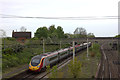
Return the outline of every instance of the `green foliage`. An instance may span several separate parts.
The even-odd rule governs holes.
[[[83,38],[88,36],[89,37],[95,37],[93,33],[90,33],[87,35],[86,29],[82,28],[77,28],[74,32],[74,34],[66,33],[65,35],[63,29],[61,26],[57,26],[57,28],[55,28],[55,25],[51,25],[49,28],[45,27],[41,27],[37,29],[35,33],[35,37],[40,39],[41,38],[47,38],[45,39],[49,38],[54,39],[69,38]]]
[[[31,55],[28,51],[28,54],[26,51],[26,53],[12,54],[13,55],[8,54],[4,54],[1,56],[3,57],[2,60],[3,65],[2,63],[3,72],[6,72],[4,71],[8,68],[17,66],[21,64],[28,63],[30,61],[31,57],[32,53]]]
[[[34,37],[29,40],[40,40],[36,37]]]
[[[68,64],[68,70],[71,76],[72,74],[73,78],[77,78],[79,75],[81,71],[81,69],[82,63],[78,60],[76,59],[78,58],[75,58],[73,63],[73,61],[70,62],[70,64]]]
[[[59,40],[61,38],[64,38],[64,32],[62,27],[60,26],[58,26],[56,32],[58,36]]]
[[[119,38],[120,36],[120,35],[117,35],[114,37]]]
[[[63,73],[60,69],[58,72],[57,66],[58,65],[54,66],[53,66],[51,70],[50,66],[47,66],[47,72],[49,73],[50,71],[50,74],[48,74],[48,78],[50,78],[50,80],[54,79],[61,78],[63,77]]]
[[[41,27],[37,29],[35,33],[35,37],[40,39],[41,38],[45,38],[48,39],[46,38],[56,39],[54,38],[60,39],[65,37],[63,29],[61,26],[58,26],[56,30],[55,25],[51,25],[49,28],[45,27]]]
[[[7,37],[6,39],[11,41],[15,41],[16,39],[11,37]]]
[[[55,26],[56,25],[51,25],[49,28],[49,32],[50,34],[54,33],[56,29]]]
[[[51,72],[50,71],[50,65],[49,65],[45,67],[47,68],[46,69],[47,73]]]
[[[47,38],[48,36],[48,29],[45,27],[40,27],[40,29],[39,27],[35,33],[35,37],[40,38]]]
[[[94,37],[96,36],[92,33],[88,33],[88,35],[86,36],[90,37]]]
[[[95,55],[94,56],[96,55],[99,59],[101,57],[100,50],[100,45],[96,43],[93,43],[91,47],[89,48],[90,54],[91,56]]]
[[[46,65],[47,71],[47,73],[51,73],[47,76],[50,78],[57,78],[58,74],[57,70],[57,66],[53,66],[51,70],[50,65],[48,65],[47,67]]]
[[[6,46],[9,48],[4,48],[6,49],[2,48],[2,53],[5,54],[11,54],[21,52],[23,51],[23,47],[25,47],[19,44],[15,44],[17,45]]]
[[[2,53],[7,54],[11,54],[15,51],[12,50],[12,48],[5,48],[7,49],[3,49],[2,52]]]
[[[67,33],[65,33],[64,36],[66,38],[70,38],[69,34]]]
[[[55,25],[51,25],[48,30],[48,34],[50,38],[56,38],[57,37]]]
[[[84,38],[88,36],[86,35],[78,34],[74,34],[74,38]]]
[[[58,74],[57,70],[57,66],[53,66],[53,68],[51,70],[51,76],[48,78],[57,78]]]

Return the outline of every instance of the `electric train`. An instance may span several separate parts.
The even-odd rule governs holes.
[[[73,55],[73,47],[68,47],[70,48],[61,49],[57,51],[45,53],[35,56],[32,58],[29,64],[29,70],[31,71],[40,72],[41,70],[46,68],[46,66],[50,65],[51,66],[59,62],[60,60],[61,62],[63,58],[64,59],[68,57]],[[87,43],[82,43],[84,44],[76,45],[75,46],[75,52],[78,52],[86,48],[87,48]],[[88,47],[91,46],[91,42],[89,42],[88,45]]]

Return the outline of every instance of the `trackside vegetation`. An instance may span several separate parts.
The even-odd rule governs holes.
[[[68,73],[70,73],[70,76],[73,78],[77,78],[78,77],[80,72],[81,72],[81,68],[82,64],[79,60],[78,61],[76,57],[74,60],[74,64],[72,60],[68,65]],[[57,66],[58,65],[53,66],[51,69],[50,66],[47,66],[47,72],[49,73],[50,71],[50,74],[48,74],[48,78],[63,78],[63,74],[62,70],[58,70],[57,67]]]
[[[96,56],[99,60],[101,56],[100,51],[100,45],[97,43],[93,43],[91,47],[89,49],[89,53],[90,51],[89,56],[91,57],[95,57]]]
[[[89,57],[85,56],[87,55],[87,51],[85,51],[78,53],[79,55],[75,57],[74,64],[72,59],[67,65],[66,65],[62,68],[58,70],[56,66],[52,67],[54,68],[47,67],[47,70],[52,72],[48,75],[48,78],[75,78],[73,79],[78,78],[95,78],[96,72],[97,72],[98,64],[100,60],[101,55],[100,50],[100,45],[96,43],[93,43],[91,47],[89,49]]]
[[[28,64],[29,64],[30,59],[34,56],[43,53],[43,45],[39,43],[36,44],[38,45],[34,45],[36,41],[32,40],[25,41],[27,42],[23,44],[25,45],[21,44],[17,44],[17,41],[16,44],[13,44],[13,42],[6,39],[5,41],[6,45],[5,43],[5,49],[4,47],[4,43],[3,46],[3,51],[5,52],[2,52],[2,69],[3,73],[6,73],[7,70],[8,72],[10,68],[13,68],[21,65]],[[50,45],[45,44],[45,52],[50,52],[55,51],[59,49],[60,49],[60,45],[58,43],[57,45],[51,44],[53,45],[49,44]],[[70,46],[69,44],[63,44],[62,43],[61,48],[64,48]],[[20,48],[18,47],[18,48],[14,46],[20,46],[22,47],[21,49],[17,51],[16,49]]]
[[[76,57],[73,62],[73,59],[68,65],[68,71],[72,77],[73,78],[78,78],[80,71],[81,73],[81,68],[82,64]]]

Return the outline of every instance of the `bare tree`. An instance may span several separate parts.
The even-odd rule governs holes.
[[[96,36],[92,33],[88,33],[88,35],[86,36],[90,37],[94,37]]]
[[[76,31],[75,29],[74,34],[86,35],[87,34],[86,29],[81,27],[82,28],[76,28]]]
[[[0,37],[6,37],[6,32],[2,29],[0,29]]]
[[[81,27],[82,28],[76,28],[76,30],[74,32],[74,36],[78,38],[81,37],[86,37],[87,34],[86,29]]]
[[[23,26],[20,28],[21,33],[22,32],[26,32],[27,29]]]

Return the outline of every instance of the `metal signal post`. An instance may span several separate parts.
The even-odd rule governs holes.
[[[45,53],[45,43],[43,38],[43,53]]]
[[[73,40],[73,63],[74,63],[75,51],[75,42]]]
[[[88,37],[87,39],[87,59],[88,57]]]

